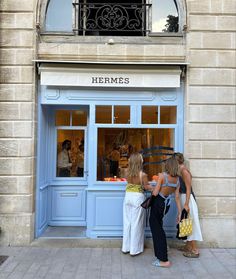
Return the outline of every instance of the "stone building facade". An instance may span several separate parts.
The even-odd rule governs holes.
[[[36,208],[37,154],[38,134],[37,121],[39,77],[38,67],[40,62],[65,61],[72,63],[79,61],[133,63],[179,64],[183,70],[184,78],[184,151],[193,175],[193,186],[198,202],[205,246],[236,247],[235,226],[236,205],[235,200],[236,186],[235,182],[236,154],[235,104],[236,100],[235,83],[235,67],[236,61],[235,52],[236,2],[232,0],[192,0],[180,1],[183,31],[181,35],[171,36],[157,36],[142,39],[134,37],[112,38],[112,45],[105,38],[72,36],[61,34],[52,35],[43,31],[47,1],[25,0],[2,0],[0,4],[0,72],[0,209],[1,245],[28,245],[35,237]]]

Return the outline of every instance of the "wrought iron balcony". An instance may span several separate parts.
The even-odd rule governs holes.
[[[149,26],[148,18],[149,11],[151,7],[151,4],[133,3],[97,3],[87,2],[81,3],[73,3],[74,8],[75,12],[75,24],[76,28],[73,30],[79,35],[100,35],[109,36],[107,35],[116,36],[145,36],[149,31],[147,27]]]

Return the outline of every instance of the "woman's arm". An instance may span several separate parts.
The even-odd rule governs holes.
[[[160,191],[162,182],[163,182],[163,177],[164,177],[162,173],[160,173],[159,172],[158,177],[157,183],[153,190],[152,195],[157,196]]]
[[[184,205],[184,209],[185,208],[188,213],[190,209],[189,208],[189,203],[191,191],[191,186],[192,178],[190,172],[185,168],[183,168],[182,171],[182,177],[186,187],[186,200]]]
[[[151,191],[152,192],[153,191],[153,187],[149,184],[147,175],[144,173],[142,174],[142,178],[143,188],[147,191]]]
[[[178,211],[177,219],[177,223],[179,223],[181,218],[181,207],[179,194],[179,190],[180,186],[178,186],[175,191],[175,198],[176,204]]]

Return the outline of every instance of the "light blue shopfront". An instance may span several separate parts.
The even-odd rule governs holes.
[[[169,67],[156,66],[151,68],[147,66],[126,66],[112,67],[101,65],[97,68],[91,65],[84,66],[47,64],[41,63],[40,67],[40,86],[38,102],[37,180],[36,201],[36,237],[40,237],[48,226],[85,227],[87,238],[113,238],[122,236],[122,209],[126,183],[122,181],[104,181],[108,171],[106,167],[100,167],[100,144],[104,151],[109,144],[109,133],[114,132],[128,134],[137,143],[144,133],[152,133],[150,145],[155,139],[155,134],[161,132],[165,135],[170,135],[171,146],[178,151],[182,151],[183,147],[183,85],[180,79],[181,70],[179,66]],[[63,177],[57,177],[57,153],[60,134],[67,135],[76,135],[77,140],[83,138],[84,146],[84,169],[83,176]],[[166,235],[175,236],[175,208],[174,203],[165,220]],[[161,124],[161,111],[172,111],[171,107],[176,108],[176,118],[175,123]],[[115,111],[124,107],[129,109],[129,120],[125,123],[116,122]],[[111,108],[110,112],[112,116],[109,124],[99,120],[99,110]],[[152,113],[154,107],[157,112],[157,122],[153,124],[143,118],[144,112],[147,115]],[[86,115],[86,120],[82,123],[73,124],[74,118],[77,114]],[[68,125],[63,125],[64,117],[57,123],[58,112],[68,114]],[[102,139],[104,134],[107,142],[103,144]],[[164,138],[160,141],[162,145],[166,142]],[[148,227],[146,235],[151,235]],[[105,116],[107,111],[102,112]]]

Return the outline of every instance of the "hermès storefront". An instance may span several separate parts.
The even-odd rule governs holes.
[[[105,4],[101,1],[45,1],[2,1],[0,5],[2,28],[1,32],[0,143],[0,225],[2,230],[0,241],[2,245],[13,245],[28,244],[35,238],[48,236],[53,237],[63,236],[94,238],[122,238],[122,208],[125,184],[124,180],[129,155],[135,150],[144,153],[144,168],[151,182],[153,175],[161,171],[161,162],[175,151],[184,152],[193,174],[193,185],[199,207],[204,244],[222,247],[235,247],[235,32],[235,16],[232,12],[235,8],[235,1],[128,1],[109,1]],[[168,237],[175,238],[175,209],[174,205],[166,217],[165,226]],[[146,236],[151,235],[147,223]]]

